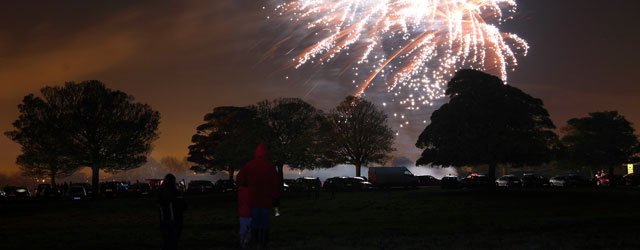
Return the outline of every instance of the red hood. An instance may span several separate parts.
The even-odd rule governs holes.
[[[258,159],[268,159],[267,150],[265,144],[262,144],[262,143],[258,145],[255,152],[255,158]]]

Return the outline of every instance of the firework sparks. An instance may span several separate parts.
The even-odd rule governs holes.
[[[276,13],[303,27],[298,32],[315,43],[303,47],[293,60],[295,69],[307,64],[326,64],[342,56],[354,61],[354,83],[358,84],[357,94],[362,95],[375,81],[384,83],[393,100],[410,110],[420,109],[421,105],[432,105],[433,101],[443,96],[447,79],[460,68],[473,68],[496,73],[506,81],[508,71],[518,65],[516,55],[520,53],[526,55],[528,48],[527,42],[514,34],[501,32],[497,25],[510,18],[517,8],[515,0],[292,0],[275,6]]]

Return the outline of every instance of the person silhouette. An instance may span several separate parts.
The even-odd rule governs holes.
[[[259,144],[256,150],[254,159],[246,163],[237,176],[237,183],[239,187],[248,187],[249,193],[249,198],[251,210],[251,224],[252,238],[256,240],[259,248],[267,248],[269,240],[269,223],[270,211],[275,201],[280,198],[280,181],[274,165],[269,161],[266,146],[263,144]]]
[[[175,176],[169,173],[165,177],[163,182],[158,192],[158,197],[157,201],[160,208],[161,227],[163,242],[163,250],[173,250],[178,249],[178,245],[183,226],[183,216],[184,212],[187,208],[187,205],[183,198],[182,193],[178,190]]]

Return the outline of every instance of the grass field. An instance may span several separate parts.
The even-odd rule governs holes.
[[[441,190],[437,188],[414,190],[393,190],[356,193],[338,193],[334,199],[324,192],[319,199],[308,198],[303,195],[285,197],[282,202],[282,217],[272,218],[271,248],[276,249],[552,249],[640,249],[640,189],[598,189],[528,190],[491,193],[471,190]],[[53,202],[25,202],[0,205],[0,249],[160,249],[160,237],[156,207],[153,199],[123,198],[82,202],[57,201]],[[234,195],[188,196],[190,208],[185,215],[185,226],[182,241],[183,249],[234,249],[237,241],[237,215]]]

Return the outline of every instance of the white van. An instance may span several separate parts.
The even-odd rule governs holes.
[[[371,167],[369,169],[368,176],[369,180],[374,186],[379,187],[408,187],[414,188],[418,186],[418,177],[414,175],[405,167]]]

